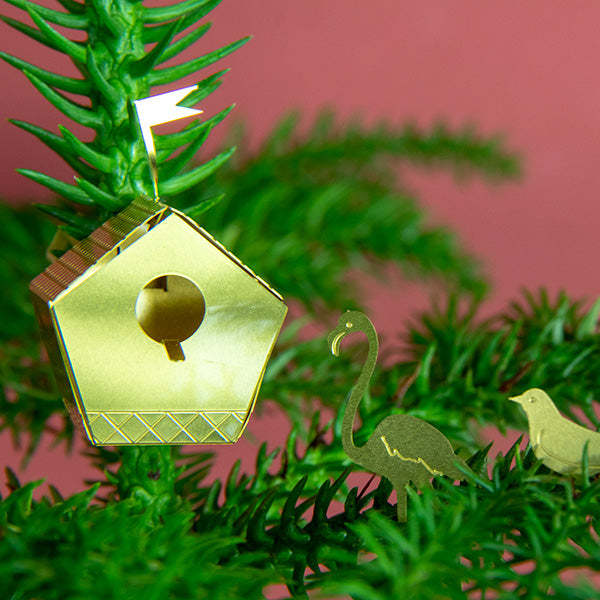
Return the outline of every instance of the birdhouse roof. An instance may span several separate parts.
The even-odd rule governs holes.
[[[87,277],[116,255],[122,252],[130,245],[171,214],[175,215],[229,258],[233,262],[255,279],[280,300],[284,298],[269,285],[195,222],[184,214],[168,206],[147,197],[140,197],[119,213],[107,221],[86,238],[78,243],[31,281],[29,291],[47,303],[55,300],[75,282],[83,276]]]

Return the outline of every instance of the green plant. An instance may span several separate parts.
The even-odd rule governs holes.
[[[423,210],[396,172],[399,164],[414,164],[500,180],[518,175],[519,161],[496,139],[485,139],[470,130],[454,131],[440,125],[429,130],[386,124],[339,123],[325,111],[306,134],[298,133],[296,115],[284,119],[257,153],[241,152],[230,162],[231,148],[186,171],[209,133],[229,113],[228,108],[177,133],[157,137],[162,199],[188,213],[302,309],[304,316],[288,322],[266,373],[262,394],[289,415],[290,431],[286,446],[269,451],[261,444],[253,473],[243,475],[237,462],[226,481],[209,481],[213,454],[170,447],[114,449],[93,447],[87,453],[100,472],[96,486],[66,499],[51,485],[47,497],[34,501],[35,481],[24,485],[9,471],[10,493],[0,501],[0,584],[10,598],[159,598],[260,598],[268,584],[285,583],[293,597],[306,597],[307,591],[365,598],[483,597],[493,591],[502,597],[599,597],[589,585],[561,580],[563,569],[599,569],[596,533],[598,480],[586,476],[577,484],[546,469],[516,446],[490,464],[477,436],[480,426],[525,427],[523,415],[505,400],[513,388],[544,386],[572,418],[586,417],[598,426],[591,400],[599,394],[597,321],[600,303],[585,311],[563,293],[553,302],[544,293],[527,295],[492,321],[476,318],[487,283],[476,260],[463,251],[450,231],[426,227]],[[72,78],[48,72],[3,52],[0,57],[21,70],[55,107],[93,132],[93,140],[85,144],[63,127],[58,134],[24,122],[15,122],[61,155],[78,175],[76,187],[27,169],[22,172],[57,194],[57,203],[42,206],[68,235],[80,239],[138,195],[152,193],[143,145],[130,114],[131,100],[149,95],[153,85],[172,84],[209,66],[243,44],[245,39],[174,67],[160,67],[207,33],[208,24],[195,25],[219,3],[215,0],[189,0],[166,7],[146,7],[142,2],[61,0],[62,10],[52,10],[24,0],[7,0],[28,13],[33,25],[2,17],[7,24],[72,59],[82,77]],[[324,339],[301,336],[304,323],[332,324],[334,312],[361,305],[360,291],[347,284],[347,269],[375,272],[392,263],[412,277],[433,277],[448,290],[448,305],[429,309],[407,330],[408,357],[394,365],[379,365],[361,409],[360,444],[384,415],[406,411],[427,420],[459,444],[474,473],[458,487],[439,479],[423,494],[410,490],[408,524],[397,524],[388,482],[357,487],[347,482],[353,466],[340,447],[341,403],[359,369],[364,349],[360,343],[340,359],[330,360]],[[4,326],[0,332],[0,429],[10,430],[16,441],[31,433],[30,455],[53,414],[64,417],[52,434],[69,444],[74,435],[40,348],[27,295],[27,281],[44,268],[44,248],[53,233],[38,215],[0,208],[6,235],[0,236],[1,272],[7,293],[0,298]],[[188,104],[201,100],[218,87],[223,70],[204,76]],[[58,31],[77,30],[78,42]]]
[[[132,115],[132,101],[150,95],[151,86],[175,83],[208,67],[243,45],[248,37],[184,63],[165,67],[159,67],[200,39],[210,29],[210,23],[199,26],[175,40],[175,36],[199,22],[218,4],[220,0],[191,0],[163,7],[146,7],[142,2],[127,0],[82,3],[72,0],[62,3],[64,11],[53,10],[26,0],[10,0],[9,3],[22,9],[30,16],[34,26],[3,16],[4,22],[38,42],[69,57],[80,73],[80,78],[66,77],[43,69],[3,52],[0,57],[23,72],[39,92],[69,119],[93,131],[93,141],[84,144],[65,127],[59,126],[61,136],[23,121],[12,121],[16,125],[33,134],[63,158],[77,172],[76,185],[67,184],[48,175],[24,169],[19,172],[50,189],[68,203],[67,207],[39,206],[64,223],[63,228],[77,238],[87,235],[111,214],[116,213],[137,196],[153,194],[147,166],[146,152]],[[233,150],[227,150],[203,165],[182,173],[211,131],[230,112],[227,108],[201,123],[193,124],[180,133],[159,136],[160,192],[166,196],[174,196],[201,181],[228,158]],[[198,88],[183,101],[182,105],[192,105],[204,99],[218,87],[225,71],[218,71],[198,82]],[[73,41],[58,30],[56,26],[84,33],[84,41]],[[64,93],[82,97],[83,103],[76,102]],[[171,156],[176,150],[182,150],[176,157]],[[90,217],[86,209],[95,208]],[[148,52],[146,44],[154,44]]]

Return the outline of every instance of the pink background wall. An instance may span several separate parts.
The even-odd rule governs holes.
[[[420,192],[435,221],[446,223],[460,233],[467,246],[484,260],[494,286],[488,310],[500,308],[524,286],[534,289],[543,285],[554,291],[564,287],[573,296],[595,298],[600,289],[595,277],[599,215],[600,87],[598,76],[600,4],[580,1],[530,0],[525,3],[471,0],[408,2],[401,0],[305,0],[301,2],[226,0],[213,13],[214,30],[197,46],[201,53],[250,33],[256,36],[247,46],[223,62],[232,68],[220,90],[205,107],[209,113],[229,103],[238,103],[234,114],[249,122],[255,142],[263,138],[278,118],[291,108],[301,108],[309,118],[325,105],[333,106],[343,118],[360,112],[371,123],[382,117],[399,124],[411,118],[426,126],[442,116],[454,127],[475,122],[484,133],[503,132],[510,146],[524,155],[524,178],[519,182],[492,188],[475,181],[458,188],[449,176],[407,172],[408,181]],[[66,120],[43,100],[19,72],[1,63],[0,76],[4,83],[0,106],[3,159],[0,165],[0,197],[14,201],[40,200],[48,197],[44,189],[14,173],[16,166],[42,170],[68,181],[73,174],[35,139],[4,121],[9,117],[29,120],[53,130]],[[25,479],[46,476],[67,494],[80,489],[82,477],[90,474],[80,456],[58,461],[63,452],[40,451],[25,474]],[[371,302],[377,326],[387,330],[423,297],[406,294],[397,282],[390,291],[379,287]],[[56,68],[51,54],[2,25],[2,50]],[[0,463],[18,467],[18,454],[13,453],[8,435],[0,435]],[[219,452],[219,463],[226,469],[249,445],[247,441]],[[251,425],[257,439],[275,439],[269,419]],[[19,13],[6,6],[7,15]]]

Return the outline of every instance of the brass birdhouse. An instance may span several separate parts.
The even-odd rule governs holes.
[[[184,444],[233,443],[239,438],[253,409],[266,366],[287,310],[280,296],[198,225],[183,214],[150,198],[140,198],[80,242],[31,282],[30,289],[47,351],[56,373],[60,389],[73,420],[81,426],[93,445],[145,444]]]

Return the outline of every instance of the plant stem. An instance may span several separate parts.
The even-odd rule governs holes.
[[[112,158],[117,167],[102,175],[99,186],[121,200],[124,205],[136,196],[153,194],[147,171],[146,153],[141,138],[134,129],[135,119],[131,119],[129,101],[146,97],[150,92],[149,76],[130,72],[129,65],[145,56],[143,37],[143,4],[137,1],[115,0],[109,2],[99,0],[90,4],[101,4],[103,10],[90,6],[88,13],[89,18],[87,74],[93,81],[91,101],[93,111],[102,118],[103,126],[98,128],[92,145],[95,150]]]
[[[160,520],[164,515],[180,504],[180,500],[175,491],[175,484],[177,476],[177,470],[173,459],[171,446],[159,445],[155,446],[124,446],[119,449],[121,456],[121,465],[117,473],[117,489],[121,500],[132,498],[146,511],[150,519],[154,521]]]

